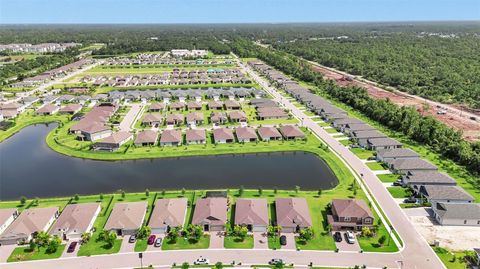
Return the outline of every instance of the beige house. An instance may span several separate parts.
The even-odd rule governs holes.
[[[6,208],[4,209],[0,209],[0,235],[4,232],[9,225],[18,217],[18,213],[17,209],[11,208]]]
[[[168,232],[169,228],[178,227],[184,225],[186,216],[187,208],[187,198],[174,198],[172,199],[160,199],[156,201],[152,214],[149,221],[148,225],[151,229],[153,234],[159,234]]]
[[[100,203],[86,203],[82,204],[70,204],[65,207],[58,219],[53,226],[50,231],[50,235],[56,235],[65,240],[77,240],[81,239],[82,233],[87,232],[91,232],[96,218],[100,212],[101,208]]]
[[[246,226],[250,231],[257,232],[266,232],[268,224],[268,208],[266,199],[237,199],[235,207],[235,225]]]
[[[227,198],[205,198],[197,200],[193,217],[192,224],[199,225],[203,227],[205,231],[221,231],[225,230],[225,225],[227,221],[228,202]]]
[[[277,225],[282,226],[282,232],[291,233],[297,232],[301,229],[313,226],[307,202],[305,198],[277,198],[275,201],[276,215]]]
[[[138,202],[116,203],[105,225],[104,229],[111,231],[115,231],[119,235],[132,235],[136,233],[138,229],[142,227],[145,217],[148,204],[145,200],[145,202]]]
[[[48,208],[39,208],[27,209],[22,212],[11,225],[9,225],[5,231],[0,235],[0,245],[9,245],[27,242],[32,239],[33,235],[37,233],[42,231],[46,232],[50,227],[53,223],[58,215],[58,208],[54,207]]]

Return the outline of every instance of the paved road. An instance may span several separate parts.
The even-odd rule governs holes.
[[[125,116],[119,126],[120,131],[130,132],[131,128],[138,117],[144,106],[144,104],[143,104],[136,103],[131,105],[130,109]]]
[[[362,181],[368,189],[369,193],[374,197],[392,224],[393,227],[401,237],[405,245],[399,254],[377,254],[378,258],[386,256],[393,260],[402,260],[404,268],[446,268],[421,235],[417,231],[406,215],[384,187],[382,183],[372,171],[356,156],[348,149],[332,137],[327,132],[287,99],[254,72],[248,66],[241,64],[242,68],[270,93],[278,103],[279,102],[288,109],[298,118],[302,119],[302,124],[328,144],[331,149],[359,175],[363,174]]]

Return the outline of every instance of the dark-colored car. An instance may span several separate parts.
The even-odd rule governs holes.
[[[416,203],[417,201],[418,200],[414,197],[408,197],[410,198],[406,198],[404,201],[404,203]]]
[[[402,182],[400,181],[395,181],[395,183],[394,181],[392,185],[395,186],[402,186]]]
[[[71,253],[74,252],[75,248],[76,248],[77,242],[75,241],[71,243],[70,243],[69,247],[68,245],[67,253]]]
[[[285,235],[281,235],[283,236],[280,236],[280,243],[283,247],[284,246],[287,244],[287,240]]]
[[[156,237],[155,235],[151,235],[148,237],[147,244],[149,245],[153,245],[155,241]]]
[[[336,242],[342,242],[342,238],[341,233],[337,231],[337,232],[334,233],[334,238]]]

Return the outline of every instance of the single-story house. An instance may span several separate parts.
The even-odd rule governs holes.
[[[79,104],[69,104],[65,106],[61,108],[60,108],[58,112],[61,114],[70,114],[72,115],[78,113],[82,108],[83,107]]]
[[[278,107],[259,107],[261,108],[257,108],[257,117],[259,120],[274,119],[287,119],[289,116],[287,112],[286,112],[282,109]]]
[[[186,121],[188,125],[199,125],[203,124],[204,118],[204,114],[201,112],[189,112],[186,117]]]
[[[262,126],[257,129],[258,134],[262,141],[277,140],[281,140],[282,138],[282,136],[280,132],[274,127],[266,127]]]
[[[239,127],[235,129],[235,131],[236,135],[239,142],[253,142],[257,141],[257,135],[254,128],[248,127]]]
[[[357,140],[358,144],[362,147],[366,148],[368,145],[367,141],[369,140],[367,139],[380,138],[384,138],[388,137],[384,134],[378,131],[374,130],[370,131],[357,131],[350,133],[350,137]]]
[[[197,225],[201,225],[205,231],[224,231],[227,222],[228,202],[227,198],[203,198],[196,201],[195,209],[192,220],[192,224]]]
[[[419,194],[427,199],[427,201],[433,204],[441,202],[442,203],[473,203],[475,199],[468,193],[459,186],[448,186],[426,185],[422,185],[419,190]]]
[[[187,198],[172,198],[170,199],[158,199],[156,202],[151,215],[148,225],[151,228],[152,234],[158,234],[167,233],[170,228],[183,226],[185,222],[187,210]]]
[[[282,228],[282,232],[291,233],[297,232],[301,229],[313,226],[307,202],[305,198],[278,198],[275,200],[276,220],[276,225],[281,226]]]
[[[146,146],[155,145],[157,142],[159,134],[157,131],[149,130],[145,130],[138,133],[134,142],[135,145],[138,146]]]
[[[187,103],[187,106],[188,110],[201,110],[202,108],[202,103],[197,101],[191,101]]]
[[[266,232],[268,224],[269,225],[267,199],[237,199],[235,206],[235,225],[246,226],[249,231],[258,232]]]
[[[179,113],[174,113],[172,114],[168,114],[166,118],[166,124],[169,125],[179,125],[183,124],[184,120],[184,115]]]
[[[395,148],[393,149],[385,149],[377,150],[376,158],[378,161],[385,162],[390,162],[397,159],[409,159],[407,158],[415,159],[419,158],[419,154],[412,150],[407,148]]]
[[[471,204],[459,203],[437,203],[432,205],[433,215],[439,224],[444,225],[472,226],[480,226],[480,204],[476,203]]]
[[[40,115],[52,115],[58,112],[60,108],[58,106],[51,104],[45,104],[45,105],[38,109],[37,109],[36,113]]]
[[[184,109],[185,107],[185,103],[183,102],[175,102],[170,104],[170,110],[172,110],[179,111]]]
[[[212,100],[208,102],[208,109],[213,110],[219,110],[223,109],[223,105],[224,105],[223,103],[219,101]]]
[[[165,104],[163,103],[154,103],[150,105],[148,111],[151,112],[160,112],[164,110],[165,108]]]
[[[224,112],[212,112],[210,116],[210,119],[211,123],[218,124],[223,124],[227,122],[229,120]]]
[[[51,229],[50,232],[51,235],[56,235],[65,240],[77,240],[81,239],[82,233],[87,232],[89,233],[92,232],[93,225],[97,216],[100,213],[101,209],[100,203],[84,203],[80,204],[70,204],[66,206],[57,220]]]
[[[248,118],[246,114],[242,111],[233,111],[229,113],[228,116],[231,122],[247,122]]]
[[[183,136],[181,131],[180,130],[166,129],[168,130],[164,130],[161,136],[160,141],[160,145],[163,146],[177,146],[182,144]]]
[[[416,159],[398,159],[390,161],[386,163],[393,172],[400,174],[407,174],[408,172],[415,171],[435,171],[439,169],[436,166],[429,162],[425,160],[418,158]]]
[[[142,125],[147,126],[157,127],[161,125],[163,120],[162,115],[158,113],[149,113],[144,116],[142,120]]]
[[[241,107],[240,103],[234,100],[226,100],[224,103],[226,109],[229,110],[239,110]]]
[[[363,200],[355,199],[333,199],[331,203],[331,208],[332,214],[327,215],[328,224],[332,226],[333,230],[339,230],[350,229],[354,230],[359,231],[364,227],[372,227],[374,224],[374,216],[372,212],[368,206]]]
[[[0,234],[2,234],[11,223],[17,218],[19,214],[17,209],[15,208],[3,208],[5,209],[0,209]]]
[[[136,234],[139,228],[143,225],[145,217],[148,204],[145,200],[141,202],[116,203],[105,225],[104,229],[109,231],[113,231],[120,235],[131,235]]]
[[[456,186],[456,181],[447,174],[436,171],[427,171],[425,172],[417,172],[412,174],[410,173],[402,177],[402,182],[404,186],[408,186],[415,191],[419,190],[420,186],[425,185],[453,186]]]
[[[78,134],[78,138],[81,138],[81,140],[94,141],[106,138],[111,136],[112,134],[112,130],[107,126],[99,122],[91,122],[91,123],[79,129],[77,133]]]
[[[375,138],[367,139],[367,144],[366,148],[370,150],[379,150],[390,149],[401,148],[402,144],[396,140],[391,138],[385,137],[387,138]]]
[[[33,235],[37,233],[42,231],[46,232],[50,227],[58,216],[58,208],[54,207],[47,208],[35,208],[25,209],[7,228],[0,236],[0,245],[10,245],[29,242]]]
[[[305,135],[303,131],[298,127],[295,125],[284,125],[279,128],[279,131],[286,140],[292,140],[301,139],[305,139]]]
[[[232,143],[236,140],[234,140],[234,136],[232,130],[227,128],[219,128],[217,129],[213,129],[214,142],[217,144],[228,143]]]
[[[110,136],[103,139],[98,142],[97,142],[92,146],[94,150],[104,150],[113,151],[117,150],[124,144],[133,139],[133,134],[129,132],[121,131],[114,133]]]
[[[372,131],[376,130],[375,128],[368,124],[364,123],[357,123],[351,124],[347,123],[342,130],[344,133],[348,135],[354,132],[363,131]]]
[[[204,129],[190,129],[186,130],[186,143],[189,144],[205,144],[206,142],[206,133]]]

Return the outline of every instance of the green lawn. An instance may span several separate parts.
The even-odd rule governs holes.
[[[239,238],[234,236],[226,236],[224,240],[224,246],[225,248],[236,249],[250,249],[254,247],[254,243],[253,236],[249,234],[243,241]]]
[[[357,239],[361,248],[364,252],[394,252],[398,251],[398,247],[396,246],[394,241],[390,236],[386,229],[382,224],[377,231],[376,235],[373,237],[357,237]],[[386,239],[386,240],[382,246],[378,242],[379,238],[383,235],[385,235]]]
[[[141,252],[146,251],[148,245],[147,243],[147,239],[138,239],[135,244],[134,251],[137,252]]]
[[[398,186],[394,186],[392,187],[388,187],[387,189],[394,198],[407,198],[411,196],[411,191],[409,188],[405,188]]]
[[[59,258],[62,254],[65,248],[65,244],[59,246],[56,252],[52,253],[48,253],[46,248],[40,248],[40,250],[36,249],[32,251],[29,247],[19,247],[15,248],[9,257],[8,256],[7,262],[14,262],[34,260],[51,259]]]
[[[279,242],[279,237],[268,237],[268,247],[271,249],[281,249],[280,240]]]
[[[198,241],[196,242],[191,241],[186,238],[178,238],[176,243],[171,243],[168,239],[164,240],[162,246],[162,250],[170,250],[191,249],[205,249],[209,247],[210,243],[210,236],[206,234]]]
[[[352,142],[348,139],[344,139],[346,140],[339,140],[340,143],[346,146],[348,146],[352,144]]]
[[[393,174],[382,174],[377,176],[382,182],[387,183],[394,182],[401,178],[399,175]]]
[[[368,162],[370,163],[366,163],[366,164],[370,169],[375,171],[376,170],[386,170],[386,169],[381,163],[375,162]]]
[[[361,159],[368,159],[370,157],[374,156],[374,151],[367,150],[362,148],[351,148],[350,150],[358,157]],[[381,170],[383,170],[382,168]]]
[[[324,128],[324,130],[328,133],[332,134],[339,133],[335,128]]]
[[[466,268],[466,264],[464,261],[465,253],[461,252],[451,252],[448,250],[443,248],[437,247],[433,248],[435,252],[440,259],[448,269],[462,269]]]

